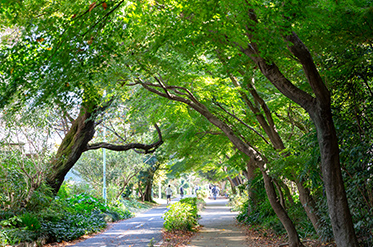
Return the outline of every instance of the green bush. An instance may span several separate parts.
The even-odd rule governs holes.
[[[57,198],[50,203],[49,207],[44,208],[42,211],[30,213],[30,212],[23,213],[23,212],[0,211],[0,216],[2,220],[0,222],[0,246],[4,246],[7,244],[17,244],[21,242],[28,242],[35,241],[41,237],[47,237],[49,241],[70,241],[83,235],[101,231],[107,224],[107,222],[112,222],[132,217],[133,215],[126,205],[119,201],[114,205],[110,206],[105,206],[101,201],[86,194],[79,194],[65,199]],[[140,207],[138,202],[132,203],[138,207]]]
[[[36,215],[34,215],[30,213],[26,212],[26,213],[20,216],[21,221],[21,225],[25,227],[26,227],[26,229],[33,231],[35,231],[41,228],[41,225]]]
[[[184,204],[179,202],[176,202],[167,207],[170,209],[165,213],[163,217],[164,219],[164,228],[168,231],[179,230],[188,231],[192,230],[193,227],[197,225],[197,221],[192,212],[193,210],[192,206],[188,204]]]
[[[243,196],[239,195],[239,194],[231,196],[229,201],[228,206],[230,206],[232,211],[237,212],[235,211],[240,211],[244,205],[248,200],[247,197],[248,199],[247,191],[242,192]]]
[[[50,240],[53,241],[61,242],[62,240],[66,241],[70,241],[80,237],[81,235],[97,232],[106,227],[106,223],[103,215],[97,213],[85,214],[72,214],[66,213],[64,217],[57,222],[46,222],[42,224],[42,232],[51,238]]]
[[[189,204],[191,206],[192,210],[192,214],[195,216],[196,216],[198,212],[197,207],[197,198],[195,197],[186,197],[188,198],[181,199],[179,202],[183,204]]]
[[[107,207],[104,204],[104,203],[93,197],[89,195],[82,193],[84,194],[74,195],[74,196],[67,199],[66,199],[68,203],[70,211],[71,210],[77,213],[86,213],[94,211],[105,212],[107,211]]]
[[[190,197],[179,200],[181,201],[172,204],[168,206],[169,210],[165,213],[163,217],[165,221],[164,222],[164,227],[167,231],[180,230],[186,231],[190,231],[198,224],[197,219],[198,215],[197,202],[197,198],[193,197]]]

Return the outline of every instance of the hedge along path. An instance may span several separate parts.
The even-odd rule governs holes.
[[[203,226],[195,238],[186,246],[195,247],[216,247],[223,246],[236,247],[249,246],[246,240],[245,232],[237,225],[236,217],[239,212],[231,212],[229,207],[226,206],[228,199],[223,199],[211,200],[207,199],[205,209],[201,213],[201,218],[198,223]]]

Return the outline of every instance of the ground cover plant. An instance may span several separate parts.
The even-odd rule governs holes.
[[[57,198],[51,202],[47,208],[37,211],[29,211],[23,210],[17,211],[1,210],[0,219],[0,246],[13,245],[23,242],[34,242],[39,243],[69,241],[76,239],[84,235],[99,232],[107,226],[107,223],[129,218],[134,215],[132,211],[138,211],[140,208],[145,209],[150,207],[150,205],[130,200],[120,200],[115,202],[115,204],[105,206],[102,199],[98,199],[93,197],[88,194],[74,195],[68,198]]]

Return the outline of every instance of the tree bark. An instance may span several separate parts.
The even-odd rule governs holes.
[[[352,219],[348,205],[347,199],[342,176],[339,157],[339,150],[337,138],[330,108],[331,107],[324,107],[316,112],[312,112],[311,116],[317,128],[319,145],[321,154],[321,168],[323,176],[329,212],[329,217],[330,215],[335,240],[338,246],[343,247],[358,247],[358,242],[354,231]]]
[[[317,214],[317,209],[315,201],[314,201],[309,192],[304,186],[302,182],[298,180],[296,183],[298,190],[299,194],[299,198],[301,202],[304,209],[305,209],[306,213],[312,224],[317,234],[319,231],[320,218]]]
[[[65,176],[77,161],[81,155],[86,149],[88,142],[93,138],[95,131],[95,118],[94,111],[89,111],[86,107],[82,106],[79,115],[72,125],[70,129],[64,138],[59,148],[55,157],[52,161],[51,167],[47,175],[46,179],[46,183],[52,188],[52,192],[56,195],[58,192],[64,180]]]
[[[290,247],[297,247],[304,246],[301,242],[298,235],[294,225],[285,210],[277,199],[276,193],[273,184],[272,179],[269,177],[264,168],[263,165],[259,164],[259,167],[263,176],[266,192],[271,205],[275,212],[284,226],[288,234],[289,243],[288,243]]]
[[[232,194],[236,195],[237,193],[237,191],[234,184],[232,178],[231,180],[230,176],[227,176],[227,178],[231,186],[232,192]]]
[[[249,205],[247,214],[250,215],[252,211],[253,208],[251,207],[256,207],[257,205],[257,194],[253,186],[251,186],[253,181],[256,177],[257,176],[255,171],[257,170],[257,166],[255,164],[252,159],[250,159],[247,164],[247,177],[249,185],[248,192],[249,200],[251,200],[251,205]]]

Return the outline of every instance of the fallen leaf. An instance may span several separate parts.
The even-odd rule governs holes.
[[[105,11],[107,9],[107,5],[105,1],[104,3],[103,1],[102,6],[104,9]]]

